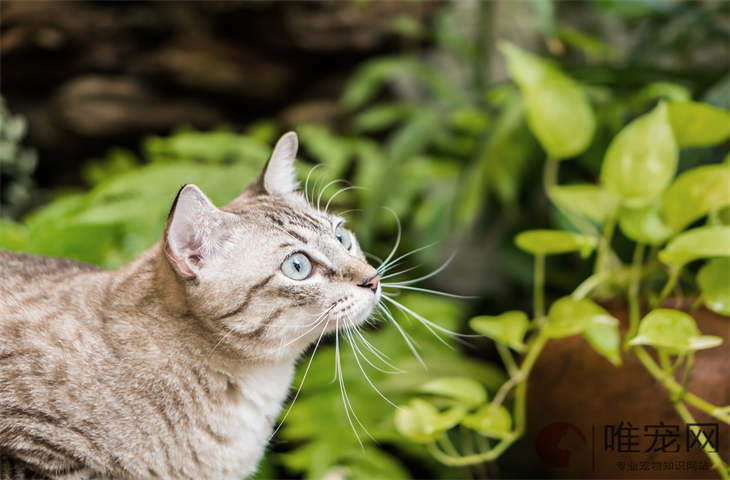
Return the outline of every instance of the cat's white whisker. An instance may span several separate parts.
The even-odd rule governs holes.
[[[471,296],[467,296],[452,294],[445,292],[417,287],[408,286],[401,283],[389,283],[381,282],[382,288],[401,289],[410,290],[415,291],[454,298],[459,299],[474,299],[479,297]]]
[[[352,420],[353,417],[367,435],[375,442],[375,439],[361,422],[350,402],[344,382],[341,365],[339,342],[339,320],[337,320],[335,335],[336,356],[335,360],[336,364],[336,368],[338,375],[341,394],[347,417],[350,424],[361,448],[365,448]],[[352,414],[352,418],[350,415],[350,410]]]
[[[334,198],[338,196],[340,193],[351,190],[358,189],[363,189],[362,187],[354,186],[347,186],[349,187],[344,187],[340,189],[328,199],[327,204],[326,202],[324,213],[327,214],[330,205]]]
[[[356,349],[365,362],[375,369],[383,373],[390,374],[394,374],[403,373],[403,371],[391,370],[385,370],[379,367],[370,361],[369,357],[363,353],[357,345],[358,338],[354,332],[357,332],[357,328],[350,326],[345,326],[348,331],[348,340],[353,344],[353,348]]]
[[[320,163],[311,168],[308,173],[306,177],[304,188],[305,198],[308,204],[309,203],[310,203],[308,192],[308,185],[310,177],[314,170],[315,170],[321,166],[323,165]]]
[[[419,265],[412,267],[393,273],[387,275],[381,276],[381,282],[386,279],[395,277],[406,273],[416,269],[420,267],[420,265]]]
[[[392,314],[385,305],[379,304],[378,307],[382,307],[382,311],[398,330],[400,334],[404,339],[408,347],[415,357],[423,367],[425,369],[427,369],[427,366],[418,352],[416,347],[415,340],[411,339],[410,337],[398,323],[395,319]]]
[[[401,224],[397,213],[393,210],[387,207],[382,207],[392,213],[396,221],[397,227],[397,235],[396,239],[395,244],[391,251],[384,261],[379,265],[377,270],[379,274],[382,270],[382,269],[387,267],[388,263],[395,253],[400,245],[402,230]]]
[[[288,408],[276,429],[272,432],[267,441],[267,443],[272,439],[281,428],[292,409],[302,389],[313,361],[315,355],[329,324],[330,319],[327,319],[315,345],[303,375],[302,380]],[[327,312],[327,315],[334,306],[334,304]]]
[[[422,323],[427,330],[436,338],[442,343],[450,349],[454,350],[454,347],[446,341],[431,328],[431,322],[428,321],[416,314],[414,316],[412,313],[412,316]],[[401,304],[391,299],[388,296],[384,295],[383,296],[387,301],[391,301],[407,318],[407,312]]]
[[[357,336],[361,339],[364,345],[382,362],[386,365],[394,370],[393,374],[394,373],[406,373],[406,371],[398,368],[393,365],[389,361],[390,357],[372,345],[363,335],[358,328],[354,328],[353,330]]]
[[[321,211],[320,205],[321,203],[321,199],[323,195],[329,187],[330,186],[337,183],[346,183],[346,181],[342,179],[337,179],[329,182],[321,189],[317,198],[317,210]]]
[[[402,255],[395,259],[387,266],[380,270],[384,273],[392,267],[390,266],[395,266],[397,261],[398,262],[414,254],[434,246],[439,242],[433,242],[429,244],[412,250]]]
[[[456,256],[456,252],[453,252],[449,257],[442,265],[432,272],[428,274],[418,278],[405,281],[399,283],[402,285],[411,285],[435,276],[446,268]]]
[[[457,337],[478,338],[480,335],[464,334],[452,331],[432,322],[409,308],[405,306],[401,303],[394,300],[387,295],[383,294],[383,298],[390,302],[402,311],[409,314],[426,326],[427,325],[451,336]]]
[[[376,393],[388,403],[395,408],[399,408],[399,406],[397,405],[384,395],[375,385],[365,371],[358,357],[358,353],[365,358],[364,356],[357,346],[355,342],[352,338],[348,327],[346,327],[345,332],[346,338],[352,347],[355,360],[359,368],[366,380]]]

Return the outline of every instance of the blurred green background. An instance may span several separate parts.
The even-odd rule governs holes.
[[[278,135],[292,128],[300,134],[300,178],[316,164],[309,183],[316,190],[337,178],[365,188],[343,192],[333,199],[332,208],[345,214],[365,250],[384,258],[394,243],[396,223],[384,206],[396,212],[403,226],[402,252],[432,244],[404,262],[414,276],[431,271],[455,251],[454,261],[425,287],[478,297],[471,301],[452,301],[420,294],[402,295],[400,301],[442,326],[461,331],[470,316],[530,308],[532,259],[511,242],[515,233],[530,228],[573,228],[566,218],[548,203],[541,184],[545,153],[529,129],[520,92],[510,80],[497,43],[505,40],[553,61],[584,88],[595,114],[597,127],[589,148],[561,169],[561,183],[595,182],[609,142],[628,121],[652,109],[659,100],[699,100],[723,109],[730,109],[730,5],[727,1],[615,0],[577,1],[536,0],[393,2],[357,0],[298,2],[3,2],[0,43],[3,64],[0,115],[0,247],[82,260],[111,268],[124,264],[159,239],[171,201],[182,183],[197,183],[218,205],[232,199],[257,175]],[[341,362],[353,407],[372,435],[361,449],[345,415],[338,385],[332,383],[333,347],[319,351],[302,394],[262,465],[261,477],[364,478],[451,477],[470,473],[441,467],[421,448],[403,439],[393,428],[393,408],[375,394],[348,351]],[[403,318],[404,327],[414,337],[430,370],[423,371],[393,327],[372,328],[366,337],[410,374],[399,376],[368,370],[371,379],[394,401],[403,400],[424,380],[443,375],[466,375],[480,380],[492,392],[506,379],[492,345],[485,341],[446,348],[421,327]],[[548,296],[565,295],[590,273],[589,267],[573,256],[548,260]],[[714,147],[681,150],[679,171],[723,160],[728,142]],[[322,192],[327,200],[341,184]]]

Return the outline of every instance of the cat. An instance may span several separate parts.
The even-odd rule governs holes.
[[[381,298],[378,270],[368,264],[355,236],[343,226],[343,219],[311,206],[298,190],[294,166],[298,143],[295,132],[282,135],[258,179],[226,206],[218,209],[196,185],[185,185],[174,200],[161,240],[131,263],[113,271],[73,261],[0,251],[0,478],[101,479],[242,479],[254,472],[288,394],[296,360],[309,345],[340,326],[364,323]]]

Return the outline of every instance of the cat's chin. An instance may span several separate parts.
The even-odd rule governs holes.
[[[361,298],[347,298],[342,301],[337,303],[330,314],[330,317],[326,332],[332,332],[338,329],[358,327],[364,323],[372,314],[379,302],[381,297],[380,286],[374,294]]]

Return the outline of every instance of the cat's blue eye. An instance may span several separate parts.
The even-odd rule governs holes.
[[[335,236],[342,245],[348,250],[350,250],[352,243],[349,232],[348,232],[343,228],[342,224],[338,224],[335,228]]]
[[[294,280],[304,280],[309,276],[312,270],[312,264],[308,257],[302,253],[295,253],[287,258],[281,265],[281,271],[288,277]]]

